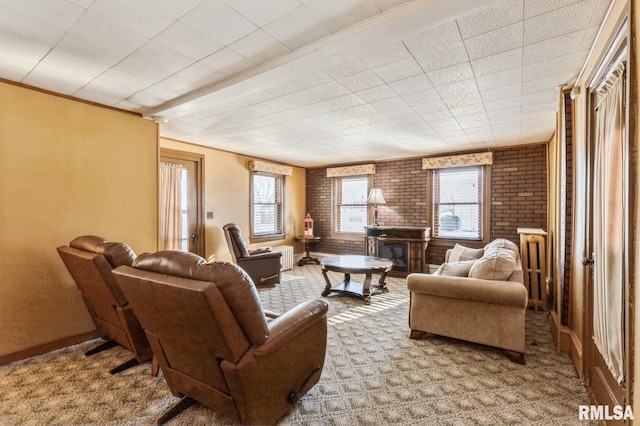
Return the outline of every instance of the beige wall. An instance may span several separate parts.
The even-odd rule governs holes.
[[[32,348],[91,331],[94,327],[78,290],[59,257],[55,248],[82,234],[96,234],[112,240],[126,242],[137,252],[155,250],[157,246],[157,128],[155,124],[134,115],[98,107],[0,82],[0,274],[0,356]]]
[[[230,256],[222,230],[225,224],[232,222],[240,226],[244,238],[248,241],[250,230],[250,173],[247,167],[248,161],[254,158],[186,143],[160,138],[160,147],[175,150],[199,154],[204,157],[204,211],[214,213],[214,219],[205,219],[205,242],[206,256],[208,260],[230,261]],[[306,174],[303,168],[293,167],[293,175],[286,177],[285,184],[286,191],[284,216],[287,235],[287,239],[256,244],[250,244],[251,248],[261,246],[294,245],[296,253],[302,252],[302,247],[294,241],[294,235],[301,235],[305,213]]]

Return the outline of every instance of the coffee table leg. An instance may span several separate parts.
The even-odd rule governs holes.
[[[363,285],[363,296],[365,305],[370,305],[371,303],[370,293],[371,273],[366,273],[365,275],[365,279]]]
[[[330,294],[331,286],[331,284],[326,272],[326,271],[323,267],[322,271],[326,284],[325,290],[323,291],[322,296],[326,297],[327,296]]]
[[[380,276],[378,283],[378,290],[383,292],[384,293],[388,293],[389,290],[388,289],[386,286],[386,282],[385,282],[388,271],[384,271]]]

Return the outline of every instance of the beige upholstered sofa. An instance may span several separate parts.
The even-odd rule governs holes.
[[[407,277],[407,284],[410,294],[409,324],[411,329],[411,338],[419,338],[426,333],[440,335],[505,349],[510,360],[524,363],[525,339],[525,316],[528,300],[527,292],[523,282],[523,272],[518,248],[513,242],[503,239],[498,239],[486,245],[484,249],[471,249],[458,245],[447,252],[446,261],[434,274],[413,273]]]

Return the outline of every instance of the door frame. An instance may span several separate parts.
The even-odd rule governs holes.
[[[196,164],[195,178],[197,187],[196,192],[196,213],[197,217],[196,224],[198,236],[196,246],[197,254],[205,258],[205,241],[204,218],[204,189],[203,184],[204,156],[200,154],[164,148],[160,148],[159,161],[190,161]]]
[[[623,279],[624,293],[623,301],[624,305],[624,357],[625,381],[621,386],[615,381],[593,341],[593,283],[592,266],[588,264],[584,276],[583,309],[583,369],[585,381],[592,402],[601,405],[630,405],[633,390],[634,376],[633,365],[634,353],[633,346],[635,328],[633,322],[633,310],[629,303],[634,297],[635,278],[633,271],[635,267],[634,250],[632,235],[635,231],[634,219],[637,213],[635,209],[635,187],[633,182],[635,178],[636,160],[632,155],[631,144],[635,129],[631,100],[632,90],[632,46],[629,21],[630,13],[626,12],[616,27],[596,70],[587,83],[588,93],[586,104],[587,136],[585,143],[587,158],[585,169],[587,191],[585,191],[585,229],[586,237],[583,255],[586,260],[592,259],[594,249],[593,238],[593,190],[595,139],[595,123],[593,111],[595,100],[594,86],[599,83],[611,66],[618,63],[619,53],[622,48],[626,49],[625,59],[626,63],[625,104],[626,125],[625,134],[626,141],[623,150],[625,183],[623,188],[626,211],[624,222],[624,262],[627,272]]]

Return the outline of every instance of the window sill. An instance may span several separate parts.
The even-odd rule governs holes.
[[[251,236],[250,239],[250,243],[260,243],[272,241],[282,240],[286,238],[286,234],[274,234],[270,235],[256,236]]]

